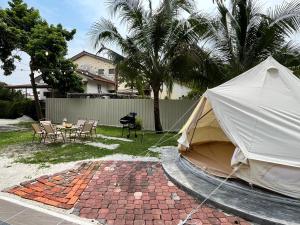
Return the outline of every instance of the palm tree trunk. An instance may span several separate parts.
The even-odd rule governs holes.
[[[37,88],[34,78],[34,73],[31,68],[30,79],[31,82],[34,98],[36,111],[38,120],[42,119],[43,117],[43,116],[40,103],[39,100],[38,94],[37,92]]]
[[[115,91],[117,95],[119,83],[119,69],[118,64],[115,69]]]
[[[160,114],[159,99],[159,88],[153,88],[154,98],[154,115],[155,125],[155,129],[156,133],[161,133],[163,131],[160,118]]]

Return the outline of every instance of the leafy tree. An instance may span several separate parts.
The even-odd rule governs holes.
[[[119,78],[119,82],[121,83],[125,83],[126,87],[128,87],[132,90],[137,89],[140,95],[144,96],[144,91],[146,87],[147,83],[141,73],[137,73],[137,72],[132,66],[131,68],[131,63],[124,59],[122,62],[118,63]]]
[[[5,87],[0,85],[0,100],[5,101],[19,100],[23,100],[24,98],[21,92],[22,91],[19,91],[11,90]]]
[[[54,89],[59,91],[60,96],[65,96],[69,92],[73,92],[80,93],[84,91],[82,87],[82,79],[77,75],[75,71],[76,69],[76,65],[70,60],[65,59],[62,59],[57,63],[57,67],[52,69],[46,68],[48,69],[42,69],[41,71],[43,80],[48,84],[50,84]]]
[[[161,133],[162,129],[160,118],[159,103],[159,91],[163,84],[165,84],[170,87],[174,78],[172,68],[172,62],[176,54],[176,50],[179,46],[192,40],[191,33],[186,31],[186,25],[180,17],[180,12],[184,10],[188,12],[194,7],[191,0],[166,0],[162,1],[156,10],[152,9],[152,4],[151,0],[148,1],[148,7],[144,5],[142,1],[138,0],[110,0],[109,5],[114,15],[118,16],[128,29],[128,35],[124,38],[115,26],[110,20],[102,19],[94,24],[90,31],[92,41],[96,48],[100,45],[114,43],[122,50],[122,56],[116,53],[105,46],[99,50],[104,50],[114,59],[122,65],[119,69],[120,76],[128,74],[126,70],[130,67],[130,74],[138,80],[140,77],[152,88],[154,96],[154,108],[155,130]]]
[[[26,51],[31,57],[31,70],[41,72],[43,80],[53,88],[58,90],[63,96],[68,92],[73,92],[71,91],[79,92],[83,91],[81,83],[81,79],[76,75],[75,70],[76,66],[72,62],[72,61],[64,58],[67,53],[67,41],[71,40],[75,34],[75,30],[69,32],[63,29],[60,24],[56,26],[44,23],[36,25],[32,30],[31,35],[31,40],[29,40],[26,46]]]
[[[27,53],[30,57],[30,74],[29,74],[36,106],[37,115],[39,119],[43,117],[42,114],[37,92],[37,87],[35,83],[34,76],[36,71],[41,72],[45,82],[51,85],[55,88],[59,88],[64,87],[63,92],[71,90],[81,90],[81,83],[79,77],[75,76],[74,70],[75,66],[69,61],[64,58],[67,52],[67,41],[71,40],[75,34],[75,30],[69,31],[65,30],[61,25],[50,25],[40,17],[39,11],[33,8],[29,8],[22,0],[13,0],[8,3],[9,7],[6,9],[0,9],[0,30],[4,32],[0,34],[0,50],[1,48],[0,58],[3,63],[2,67],[7,75],[11,74],[15,68],[15,60],[20,58],[17,53],[13,54],[14,50],[19,50]],[[57,69],[61,67],[59,66],[71,68],[66,71],[62,72],[62,69]],[[66,82],[62,86],[62,82]]]
[[[19,60],[20,59],[17,55],[13,55],[12,53],[18,46],[18,41],[20,37],[20,33],[19,30],[18,30],[13,27],[9,26],[5,20],[4,17],[6,17],[5,13],[6,12],[0,9],[0,59],[2,63],[1,67],[4,71],[4,75],[8,75],[16,68],[14,64],[15,60]]]

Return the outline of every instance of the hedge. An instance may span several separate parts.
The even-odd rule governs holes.
[[[0,100],[0,118],[4,118],[13,119],[18,118],[24,115],[26,115],[34,119],[38,118],[37,117],[36,114],[34,101],[26,99],[24,99],[22,100],[12,101]]]

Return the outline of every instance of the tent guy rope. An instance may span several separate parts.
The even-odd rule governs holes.
[[[170,133],[173,128],[175,128],[178,123],[191,111],[198,102],[196,100],[187,110],[172,126],[165,134],[152,146],[156,147],[161,144],[172,138],[173,138],[179,135],[177,132],[175,135],[174,135],[163,141],[162,141],[165,136]],[[114,185],[117,187],[119,187],[128,176],[136,167],[135,165],[119,182]],[[148,157],[151,151],[152,150],[148,149],[143,152],[143,153],[147,153],[143,156],[145,157]],[[158,164],[161,162],[157,162],[154,166]]]
[[[208,201],[212,195],[216,193],[228,180],[240,167],[242,165],[241,163],[236,167],[235,167],[229,175],[213,190],[203,201],[188,214],[186,218],[178,223],[178,225],[186,225],[190,224],[188,222],[191,218],[192,220],[192,215],[196,213],[202,207],[204,203]]]

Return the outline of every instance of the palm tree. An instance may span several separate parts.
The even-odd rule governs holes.
[[[216,16],[210,16],[199,13],[194,13],[189,20],[198,36],[198,43],[191,49],[187,55],[194,60],[195,65],[190,66],[194,72],[192,78],[200,87],[208,87],[217,85],[251,68],[259,63],[270,55],[272,55],[282,63],[289,67],[300,66],[299,52],[300,52],[299,46],[291,41],[291,35],[300,30],[300,2],[296,0],[285,2],[264,13],[263,9],[258,0],[230,0],[225,3],[222,1],[215,1],[217,6],[218,12]]]
[[[128,68],[130,68],[130,72],[138,77],[142,77],[150,86],[154,95],[154,108],[155,130],[159,132],[163,131],[160,119],[159,100],[159,91],[164,83],[171,88],[174,75],[172,68],[173,60],[176,56],[177,49],[181,46],[194,40],[193,33],[186,31],[187,25],[184,19],[180,19],[180,12],[184,10],[189,13],[193,7],[192,1],[188,0],[163,0],[157,9],[153,10],[151,0],[148,1],[148,6],[145,6],[143,1],[137,0],[111,0],[108,3],[114,15],[117,15],[128,29],[128,33],[126,37],[122,36],[114,24],[109,20],[103,18],[92,26],[90,31],[90,35],[95,48],[100,48],[99,52],[104,51],[117,62],[122,65],[118,68],[120,77],[122,74],[122,68],[125,68],[124,74],[128,73]],[[119,54],[109,48],[106,44],[116,44],[123,53]]]

